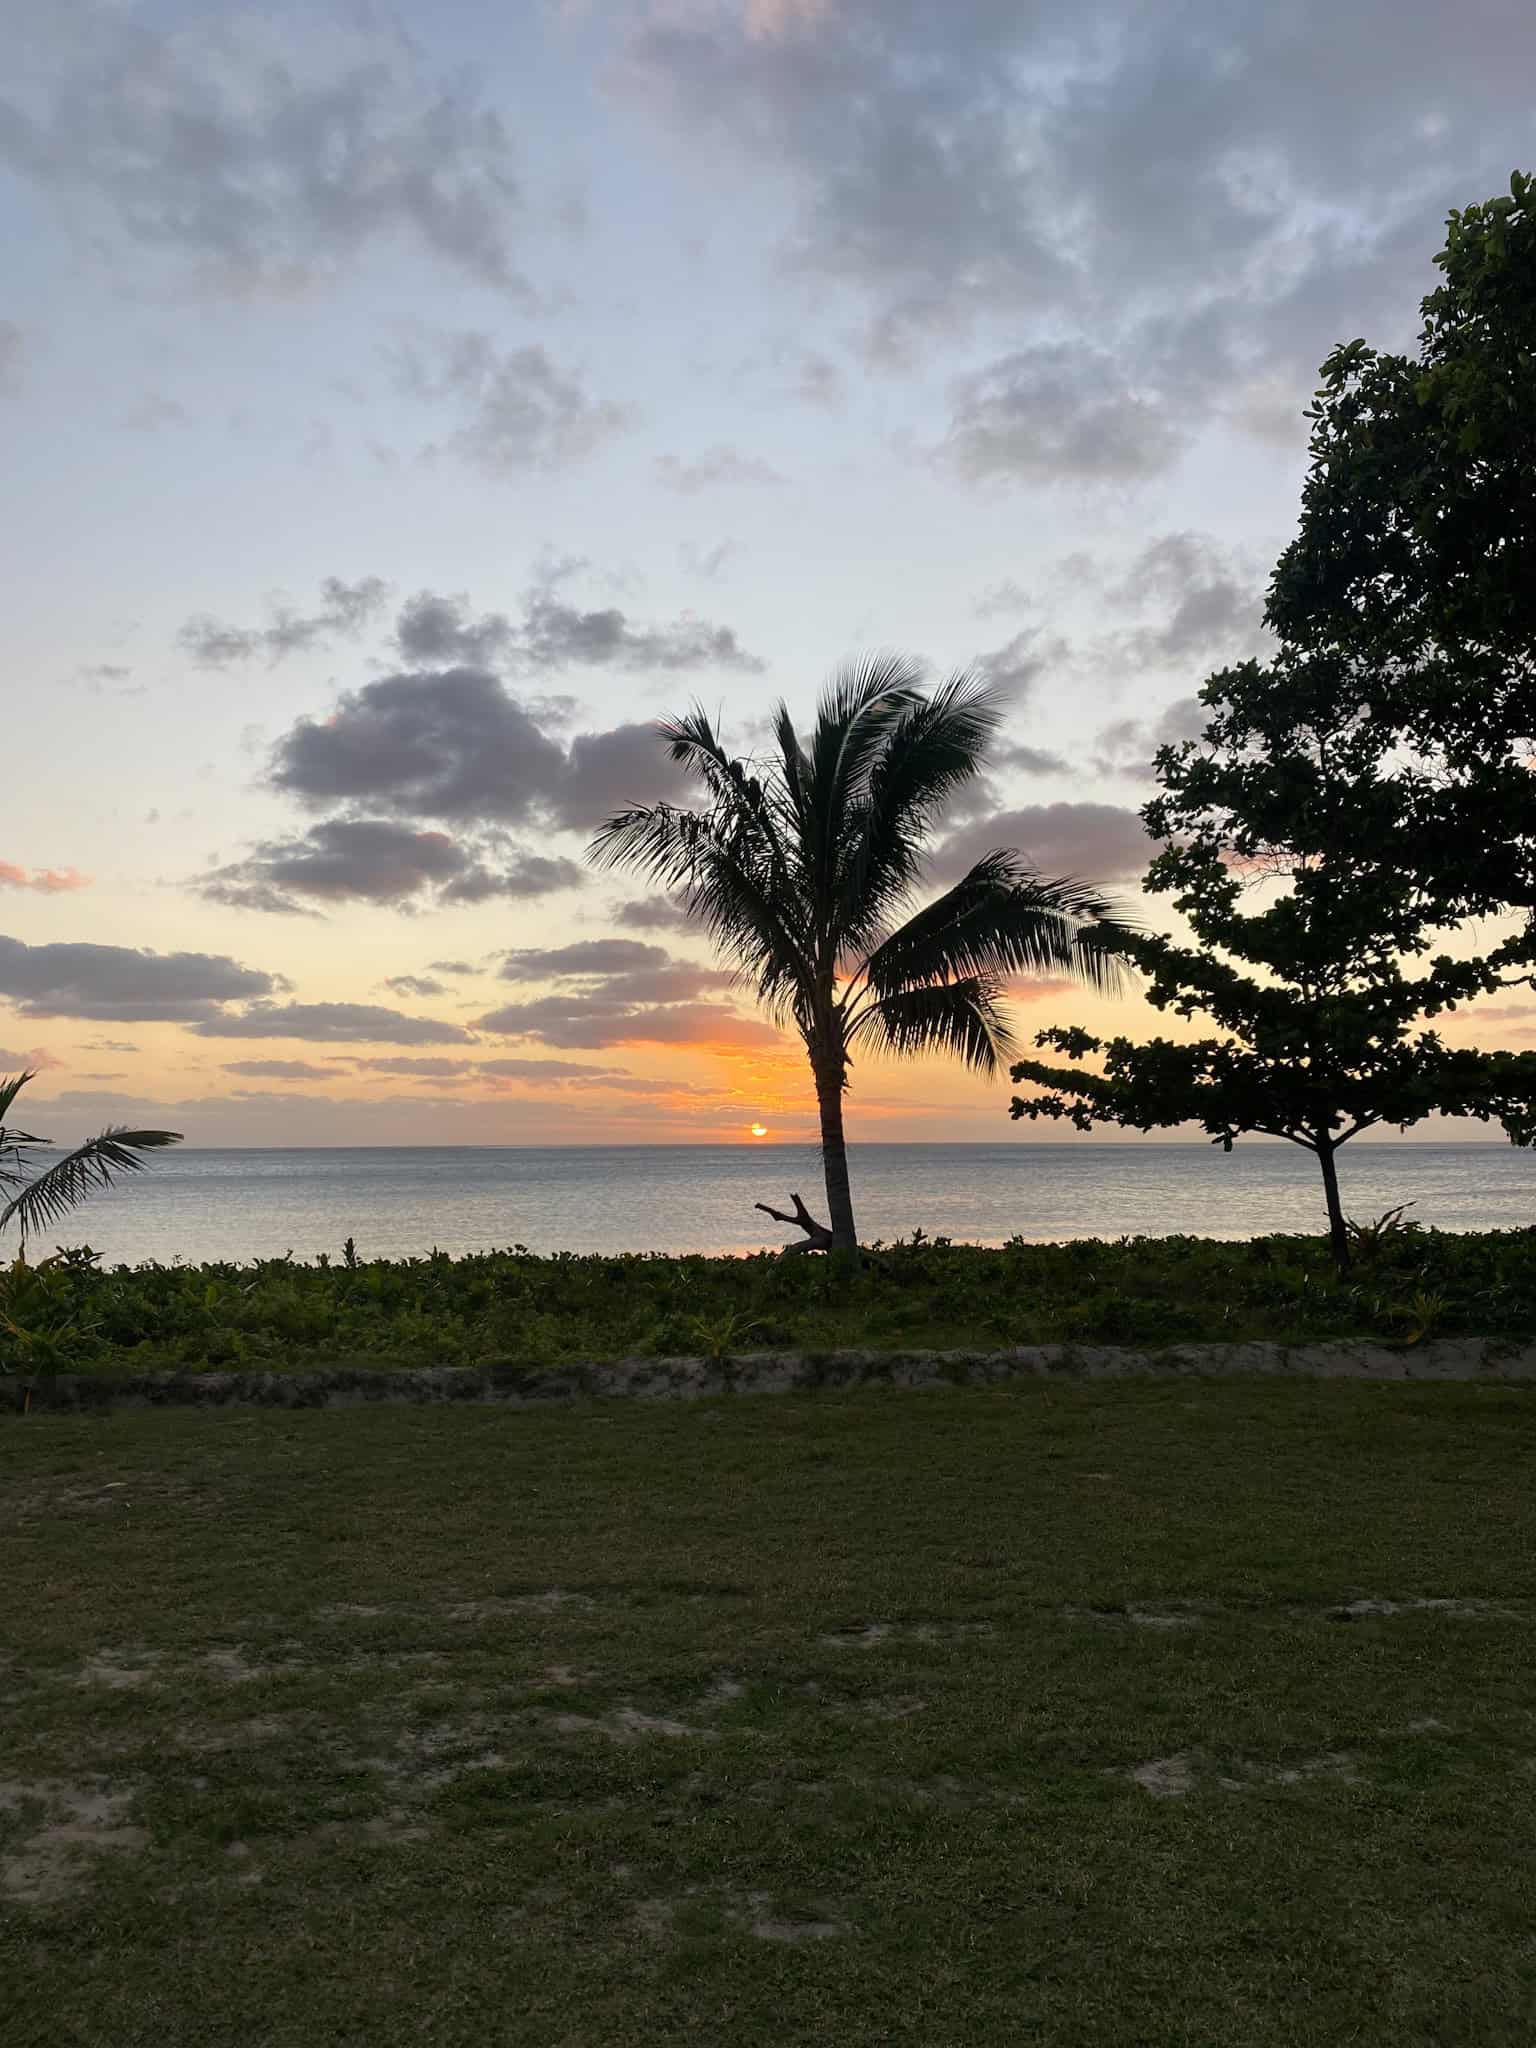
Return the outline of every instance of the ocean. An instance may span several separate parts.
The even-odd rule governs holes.
[[[825,1214],[818,1154],[813,1146],[725,1146],[518,1148],[179,1149],[158,1156],[131,1182],[92,1197],[71,1219],[33,1242],[33,1257],[57,1243],[94,1246],[107,1262],[244,1260],[280,1255],[337,1257],[349,1235],[364,1258],[467,1252],[521,1244],[539,1252],[746,1252],[779,1246],[797,1235],[753,1209],[760,1199],[780,1208],[799,1190],[814,1214]],[[1325,1228],[1320,1181],[1312,1157],[1285,1143],[1240,1143],[1230,1156],[1206,1144],[1075,1143],[861,1144],[850,1147],[856,1218],[865,1242],[925,1233],[978,1243],[1186,1233],[1227,1239]],[[1536,1154],[1497,1144],[1355,1143],[1340,1156],[1346,1214],[1366,1220],[1401,1202],[1426,1224],[1453,1231],[1536,1225]]]

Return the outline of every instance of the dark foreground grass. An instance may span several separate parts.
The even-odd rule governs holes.
[[[558,1410],[174,1413],[12,1422],[3,1429],[5,1654],[0,1666],[0,2032],[9,2048],[315,2048],[315,2044],[1016,2044],[1524,2044],[1536,2037],[1536,1703],[1533,1675],[1536,1396],[1503,1386],[1148,1382]]]
[[[1361,1339],[1400,1344],[1456,1335],[1525,1342],[1536,1327],[1536,1229],[1476,1234],[1397,1230],[1362,1242],[1353,1272],[1339,1276],[1323,1239],[1281,1236],[1234,1244],[1181,1236],[983,1248],[934,1242],[902,1243],[866,1267],[816,1259],[534,1255],[515,1249],[454,1259],[442,1254],[406,1261],[293,1261],[97,1270],[84,1252],[0,1270],[0,1372],[131,1372],[205,1367],[278,1371],[335,1367],[545,1365],[636,1356],[721,1355],[761,1349],[992,1348],[1051,1343],[1156,1346],[1195,1342]]]

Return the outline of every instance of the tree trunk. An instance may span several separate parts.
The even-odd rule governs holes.
[[[1349,1270],[1351,1263],[1350,1242],[1341,1205],[1335,1159],[1336,1147],[1327,1137],[1319,1137],[1316,1148],[1323,1178],[1329,1223],[1331,1247],[1338,1270],[1342,1274]]]
[[[848,1165],[843,1125],[843,1090],[841,1069],[816,1063],[815,1076],[820,1116],[821,1143],[830,1227],[835,1250],[856,1250],[857,1242],[851,1199]]]

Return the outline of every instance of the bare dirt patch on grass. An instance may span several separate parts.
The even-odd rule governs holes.
[[[147,1831],[126,1821],[136,1796],[130,1791],[112,1789],[102,1782],[0,1779],[0,1814],[22,1816],[20,1833],[0,1854],[0,1891],[22,1904],[49,1904],[67,1897],[86,1876],[92,1859],[100,1855],[139,1851],[148,1843]]]

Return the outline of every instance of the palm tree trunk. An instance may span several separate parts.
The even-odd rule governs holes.
[[[1349,1270],[1351,1262],[1349,1239],[1341,1204],[1335,1158],[1336,1147],[1325,1137],[1320,1137],[1316,1147],[1323,1178],[1329,1223],[1331,1247],[1338,1271],[1342,1274]]]
[[[852,1206],[847,1156],[843,1125],[843,1089],[841,1072],[818,1063],[814,1069],[820,1116],[821,1147],[830,1226],[836,1250],[856,1250],[857,1242]]]

